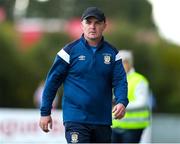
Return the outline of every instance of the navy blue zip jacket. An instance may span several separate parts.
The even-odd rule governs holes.
[[[97,48],[96,52],[93,52],[82,34],[81,38],[67,45],[62,49],[58,52],[54,62],[50,70],[46,79],[45,86],[43,93],[41,109],[41,116],[46,116],[51,114],[52,102],[60,85],[63,83],[64,92],[62,101],[63,115],[63,122],[75,122],[92,124],[111,125],[112,121],[112,89],[114,92],[116,103],[122,103],[126,107],[128,103],[127,94],[127,83],[126,74],[117,50],[102,38],[102,39]]]

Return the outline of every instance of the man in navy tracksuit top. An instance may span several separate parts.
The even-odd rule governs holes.
[[[81,19],[81,25],[83,32],[81,38],[67,45],[58,52],[54,62],[48,74],[44,88],[41,109],[41,116],[39,124],[43,131],[48,132],[48,124],[52,129],[51,109],[53,100],[59,87],[63,82],[64,90],[62,103],[63,113],[63,118],[65,129],[65,136],[68,143],[72,143],[77,142],[82,143],[111,142],[111,134],[112,114],[113,113],[115,118],[122,118],[125,112],[125,108],[128,104],[127,93],[127,83],[126,74],[122,64],[122,61],[116,49],[103,39],[102,34],[106,26],[106,20],[103,12],[95,7],[89,7],[84,12]],[[112,111],[112,91],[113,89],[117,105],[116,104]]]

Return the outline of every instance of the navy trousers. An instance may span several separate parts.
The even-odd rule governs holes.
[[[112,129],[112,143],[139,143],[141,138],[142,133],[144,129],[123,129],[116,128]]]
[[[88,124],[80,123],[70,122],[66,122],[65,124],[64,122],[65,130],[65,136],[68,144],[69,143],[110,143],[111,141],[111,127],[107,125],[98,125]]]

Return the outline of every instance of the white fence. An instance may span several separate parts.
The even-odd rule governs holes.
[[[153,115],[152,132],[152,142],[155,143],[180,143],[180,115],[164,114],[155,114]]]
[[[46,143],[44,144],[62,143],[66,143],[64,135],[64,127],[62,121],[62,112],[60,111],[54,111],[52,112],[53,122],[53,128],[49,133],[45,133],[40,129],[38,124],[39,122],[39,116],[40,118],[39,110],[27,109],[0,109],[0,144],[10,144],[15,143],[20,144],[25,143],[27,144],[27,142],[33,144],[41,144]]]
[[[40,129],[38,124],[40,116],[39,111],[38,109],[0,109],[0,144],[28,144],[26,143],[33,144],[53,144],[66,143],[65,137],[64,134],[64,128],[62,120],[62,111],[58,110],[56,110],[52,112],[53,124],[53,128],[49,133],[45,133]],[[152,122],[152,126],[146,130],[141,141],[143,143],[172,143],[177,142],[175,143],[180,143],[180,116],[178,115],[158,114],[154,114],[153,117]]]

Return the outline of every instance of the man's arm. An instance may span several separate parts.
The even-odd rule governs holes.
[[[51,129],[52,127],[52,122],[51,115],[52,103],[56,95],[57,91],[59,87],[62,83],[66,77],[68,70],[69,64],[69,60],[67,56],[70,56],[62,49],[58,54],[56,57],[52,67],[51,68],[46,79],[45,85],[42,98],[42,103],[40,109],[41,112],[41,116],[39,124],[43,131],[47,132],[49,131],[48,127],[49,125]]]
[[[42,103],[40,108],[41,114],[41,116],[47,116],[51,114],[52,104],[52,103],[54,99],[56,94],[59,87],[65,79],[68,67],[68,63],[67,65],[59,56],[56,56],[56,58],[53,64],[53,65],[50,70],[46,79],[46,80],[43,92],[42,99]]]
[[[116,104],[113,109],[113,113],[115,118],[122,118],[124,116],[125,112],[125,108],[127,105],[129,101],[128,100],[127,96],[128,86],[127,82],[126,73],[123,66],[122,61],[117,53],[115,63],[113,71],[113,75],[112,84],[114,89],[114,93],[115,99]]]

